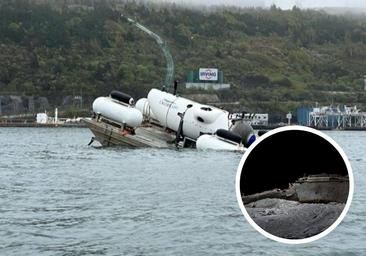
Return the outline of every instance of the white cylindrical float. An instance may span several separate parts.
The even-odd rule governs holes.
[[[236,151],[240,151],[244,153],[245,149],[242,144],[232,143],[221,139],[215,135],[211,135],[205,134],[199,137],[196,142],[196,148],[200,150],[215,150]]]
[[[136,102],[135,107],[137,109],[143,114],[144,119],[149,120],[154,119],[152,120],[157,120],[157,119],[154,114],[151,110],[149,103],[147,98],[141,98]]]
[[[141,112],[135,108],[115,102],[115,101],[108,97],[98,97],[93,103],[93,111],[98,114],[100,114],[105,117],[122,124],[124,123],[131,127],[135,127],[141,125],[143,117]]]

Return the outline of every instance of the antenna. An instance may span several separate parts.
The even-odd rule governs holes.
[[[128,20],[127,21],[141,30],[146,33],[151,37],[154,38],[157,43],[162,51],[166,61],[166,73],[164,86],[165,85],[168,87],[172,87],[173,80],[174,74],[174,62],[171,54],[165,41],[162,40],[161,37],[136,21],[130,18],[125,18],[122,13],[121,16],[122,17]]]

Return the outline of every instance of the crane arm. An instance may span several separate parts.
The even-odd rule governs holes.
[[[174,62],[171,54],[166,43],[162,40],[160,36],[150,30],[136,21],[130,18],[127,18],[128,23],[129,22],[147,34],[151,37],[155,39],[159,46],[162,51],[166,61],[166,68],[165,85],[168,87],[172,87],[174,76]]]

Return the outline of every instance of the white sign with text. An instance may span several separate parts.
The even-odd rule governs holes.
[[[210,68],[200,68],[199,71],[199,80],[204,81],[217,81],[218,79],[218,69]]]

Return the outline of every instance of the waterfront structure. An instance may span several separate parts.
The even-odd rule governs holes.
[[[36,123],[39,124],[46,124],[48,121],[48,115],[45,113],[38,113],[36,116]]]
[[[341,107],[339,106],[335,107],[329,106],[321,106],[323,107],[307,108],[302,107],[298,109],[298,124],[305,125],[318,128],[331,129],[366,129],[366,112],[363,112],[355,106],[351,107],[345,106]]]
[[[250,114],[252,113],[246,113],[244,116],[244,120],[254,126],[268,126],[268,121],[269,117],[268,113],[256,113]]]

